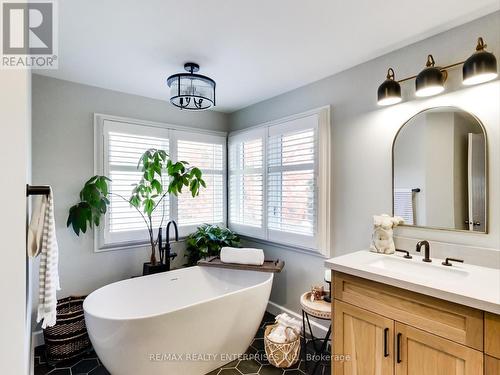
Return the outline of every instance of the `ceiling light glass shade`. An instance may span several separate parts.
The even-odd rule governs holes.
[[[446,73],[442,71],[438,68],[434,66],[435,64],[433,57],[429,54],[428,59],[426,66],[428,66],[417,75],[415,83],[416,87],[416,96],[421,97],[425,97],[435,95],[443,91],[444,89],[444,83],[446,79]]]
[[[399,82],[395,81],[394,76],[394,72],[392,68],[389,67],[386,80],[378,87],[377,96],[378,99],[377,104],[383,106],[390,105],[398,103],[402,100],[401,93],[401,88]]]
[[[492,53],[485,51],[486,45],[482,38],[478,38],[478,42],[475,53],[468,58],[465,62],[462,69],[463,75],[463,83],[466,85],[473,85],[489,81],[494,79],[498,76],[497,67],[497,61],[495,57]]]
[[[170,89],[170,102],[175,106],[181,109],[194,110],[205,110],[215,106],[215,89],[216,85],[215,81],[208,77],[194,73],[199,71],[199,65],[192,63],[187,63],[183,66],[188,73],[181,73],[170,76],[167,80],[167,84]]]

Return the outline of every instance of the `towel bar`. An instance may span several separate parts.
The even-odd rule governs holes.
[[[37,195],[49,195],[50,193],[50,186],[38,186],[26,185],[26,196]]]

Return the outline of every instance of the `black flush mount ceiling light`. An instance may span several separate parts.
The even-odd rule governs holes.
[[[416,96],[421,97],[425,97],[435,95],[444,91],[444,84],[447,78],[449,69],[462,65],[463,77],[463,85],[472,85],[486,82],[494,79],[498,76],[497,67],[497,61],[495,57],[492,53],[485,51],[486,45],[481,37],[479,37],[475,53],[466,60],[442,67],[436,67],[434,59],[432,55],[428,55],[426,66],[419,74],[396,81],[394,78],[394,71],[391,67],[388,71],[387,78],[379,87],[377,93],[378,105],[389,105],[397,103],[401,101],[401,90],[400,83],[410,80],[415,79]]]
[[[200,69],[198,64],[190,62],[184,65],[184,68],[188,73],[180,73],[172,75],[167,79],[167,84],[170,89],[170,102],[175,106],[181,109],[194,110],[205,110],[215,106],[215,90],[216,84],[214,80],[204,75],[196,74]]]
[[[486,45],[481,37],[479,37],[475,53],[466,60],[463,66],[463,83],[466,85],[473,85],[489,81],[496,78],[498,74],[497,71],[497,62],[495,57],[492,53],[485,51]]]
[[[399,82],[395,81],[395,76],[393,68],[389,68],[387,74],[386,79],[379,87],[377,92],[378,102],[379,105],[389,105],[398,103],[402,100],[401,93],[401,87]]]
[[[419,97],[425,97],[435,95],[441,93],[444,89],[444,83],[447,77],[447,73],[446,70],[441,70],[441,68],[435,67],[435,63],[434,59],[432,55],[428,55],[426,64],[426,68],[419,73],[416,78],[415,84],[416,90],[415,94]]]

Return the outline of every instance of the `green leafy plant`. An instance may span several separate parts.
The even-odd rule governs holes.
[[[185,256],[188,257],[188,265],[195,265],[200,259],[212,256],[218,256],[222,247],[228,246],[231,247],[238,247],[240,244],[240,238],[232,231],[226,228],[217,226],[218,225],[202,224],[195,232],[188,236],[187,241],[187,252]]]
[[[156,265],[156,246],[159,239],[154,237],[154,231],[152,218],[153,214],[165,197],[170,194],[179,195],[185,186],[194,198],[198,195],[201,187],[205,188],[206,184],[202,177],[202,171],[196,167],[189,167],[189,163],[185,161],[172,162],[164,150],[149,149],[140,156],[137,168],[142,172],[142,176],[138,183],[131,186],[131,195],[128,199],[118,194],[109,191],[108,186],[109,178],[105,176],[94,176],[86,182],[80,193],[80,202],[70,208],[67,223],[67,227],[71,226],[77,235],[94,226],[99,226],[101,216],[106,213],[109,203],[109,195],[114,195],[126,201],[137,210],[143,219],[148,231],[151,248],[151,264]],[[167,189],[164,188],[164,171],[168,177],[169,181]],[[163,225],[163,216],[159,226]]]
[[[111,180],[104,176],[94,176],[85,183],[83,188],[80,192],[80,202],[70,208],[67,222],[67,226],[71,225],[74,231],[78,236],[81,232],[85,233],[87,229],[95,225],[99,227],[101,215],[106,214],[108,204],[109,206],[108,191],[108,187],[107,182]]]

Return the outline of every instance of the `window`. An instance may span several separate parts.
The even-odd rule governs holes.
[[[178,223],[184,233],[194,231],[199,224],[206,223],[221,224],[225,223],[225,164],[224,160],[225,150],[225,139],[217,136],[203,135],[193,134],[189,132],[181,131],[175,131],[175,137],[177,144],[177,160],[182,160],[196,166],[202,170],[203,174],[203,178],[207,184],[207,188],[201,190],[199,196],[193,198],[188,190],[186,194],[179,195],[177,200],[178,206],[177,210]]]
[[[275,242],[318,251],[326,255],[329,249],[329,208],[330,180],[329,163],[330,156],[329,109],[324,108],[302,114],[244,131],[231,134],[229,138],[229,226],[240,234]]]
[[[129,199],[134,184],[140,179],[141,173],[137,171],[137,163],[143,152],[150,148],[164,149],[173,161],[183,160],[201,169],[208,188],[200,190],[200,195],[193,198],[186,187],[178,197],[170,196],[164,199],[161,205],[155,212],[153,219],[155,227],[165,226],[169,220],[177,220],[180,235],[185,236],[194,231],[196,227],[204,223],[224,225],[225,221],[226,147],[226,136],[222,133],[202,133],[195,130],[183,130],[168,128],[164,125],[124,119],[101,115],[96,115],[95,127],[96,139],[96,174],[103,174],[111,178],[110,189],[110,205],[104,221],[96,232],[96,249],[114,248],[134,246],[146,243],[148,236],[142,216],[122,198]],[[165,178],[164,185],[169,184]]]
[[[264,237],[263,215],[264,173],[264,138],[265,132],[261,129],[246,133],[242,136],[236,136],[231,138],[229,149],[229,164],[230,176],[229,181],[230,201],[229,206],[232,228],[238,232],[262,238]]]

